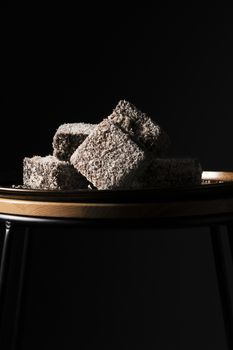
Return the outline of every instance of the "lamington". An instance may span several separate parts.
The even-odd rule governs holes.
[[[125,132],[129,134],[131,137],[144,151],[153,153],[153,156],[160,157],[166,156],[168,152],[170,145],[170,139],[166,132],[162,128],[157,122],[153,120],[145,113],[144,113],[131,103],[125,100],[120,100],[114,110],[113,108],[112,114],[108,116],[108,119],[119,127]]]
[[[66,123],[59,126],[53,138],[52,147],[53,145],[53,155],[57,157],[59,160],[63,160],[68,161],[70,157],[77,148],[94,129],[96,126],[96,124],[82,123]]]
[[[129,187],[133,178],[140,173],[145,165],[145,152],[139,148],[137,144],[131,139],[129,135],[123,132],[119,127],[112,123],[107,118],[102,121],[77,149],[73,154],[70,159],[71,164],[91,183],[100,190],[126,188]]]
[[[43,157],[41,156],[25,157],[23,161],[23,186],[27,188],[36,189],[64,190],[68,190],[81,189],[87,188],[89,183],[69,162],[58,160],[55,156],[50,155]]]
[[[174,187],[188,185],[196,185],[201,184],[202,172],[202,168],[200,163],[197,159],[189,158],[158,158],[152,160],[147,166],[142,174],[136,179],[132,182],[131,187],[136,188],[143,188],[166,187]]]

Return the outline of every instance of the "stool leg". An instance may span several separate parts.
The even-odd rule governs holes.
[[[20,314],[21,309],[23,289],[25,276],[25,270],[27,253],[29,230],[28,228],[24,229],[17,227],[9,222],[6,222],[5,238],[4,243],[1,262],[0,275],[1,280],[0,289],[1,302],[0,307],[1,307],[0,330],[0,349],[4,349],[11,350],[18,349],[18,342]]]
[[[232,295],[231,284],[229,278],[233,276],[228,275],[228,268],[226,258],[226,253],[224,247],[224,241],[220,225],[213,225],[210,229],[213,252],[215,263],[217,277],[219,290],[222,306],[223,315],[226,335],[227,337],[227,341],[229,349],[233,349],[233,318],[232,299]]]
[[[14,320],[13,330],[12,335],[12,350],[17,349],[19,332],[20,316],[22,304],[23,289],[25,282],[25,278],[26,264],[28,248],[29,236],[29,228],[26,228],[23,235],[23,241],[21,261],[20,271],[19,275],[18,290]]]
[[[1,260],[0,271],[0,325],[1,327],[2,319],[4,302],[5,292],[6,290],[7,278],[9,267],[10,261],[10,257],[11,243],[10,245],[11,239],[11,222],[7,221],[6,220],[5,227],[5,235],[3,244]],[[1,334],[0,332],[0,336],[1,338]]]

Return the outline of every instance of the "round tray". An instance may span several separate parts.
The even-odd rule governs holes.
[[[37,190],[18,188],[12,188],[10,184],[0,187],[0,215],[2,214],[48,218],[100,219],[127,218],[142,219],[182,217],[231,214],[233,213],[233,172],[206,172],[202,173],[202,184],[194,186],[183,186],[168,188],[156,188],[133,190],[88,190],[66,191]]]

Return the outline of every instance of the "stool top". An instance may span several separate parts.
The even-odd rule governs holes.
[[[233,172],[204,171],[202,175],[202,184],[195,186],[187,186],[168,188],[157,188],[134,190],[88,190],[66,191],[36,190],[17,188],[8,185],[0,187],[0,218],[5,218],[6,215],[10,215],[23,217],[68,219],[128,219],[132,220],[151,219],[155,220],[159,219],[192,218],[224,216],[228,215],[233,217]]]

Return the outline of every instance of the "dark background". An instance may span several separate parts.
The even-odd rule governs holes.
[[[233,104],[232,100],[233,82],[232,9],[213,2],[209,5],[205,3],[189,2],[187,6],[166,2],[154,4],[154,8],[144,5],[127,8],[119,3],[108,6],[88,4],[75,8],[67,7],[41,8],[35,5],[29,8],[6,6],[0,13],[1,38],[0,127],[1,171],[12,170],[22,171],[23,156],[46,155],[52,152],[52,138],[58,126],[66,122],[99,122],[110,113],[120,99],[128,100],[158,121],[168,133],[172,141],[171,155],[197,157],[205,170],[232,170],[232,126]],[[175,232],[103,232],[68,232],[58,231],[35,232],[28,290],[28,302],[25,316],[24,349],[76,348],[80,342],[85,350],[101,344],[102,348],[176,349],[224,349],[224,336],[210,243],[207,230],[183,230]]]

